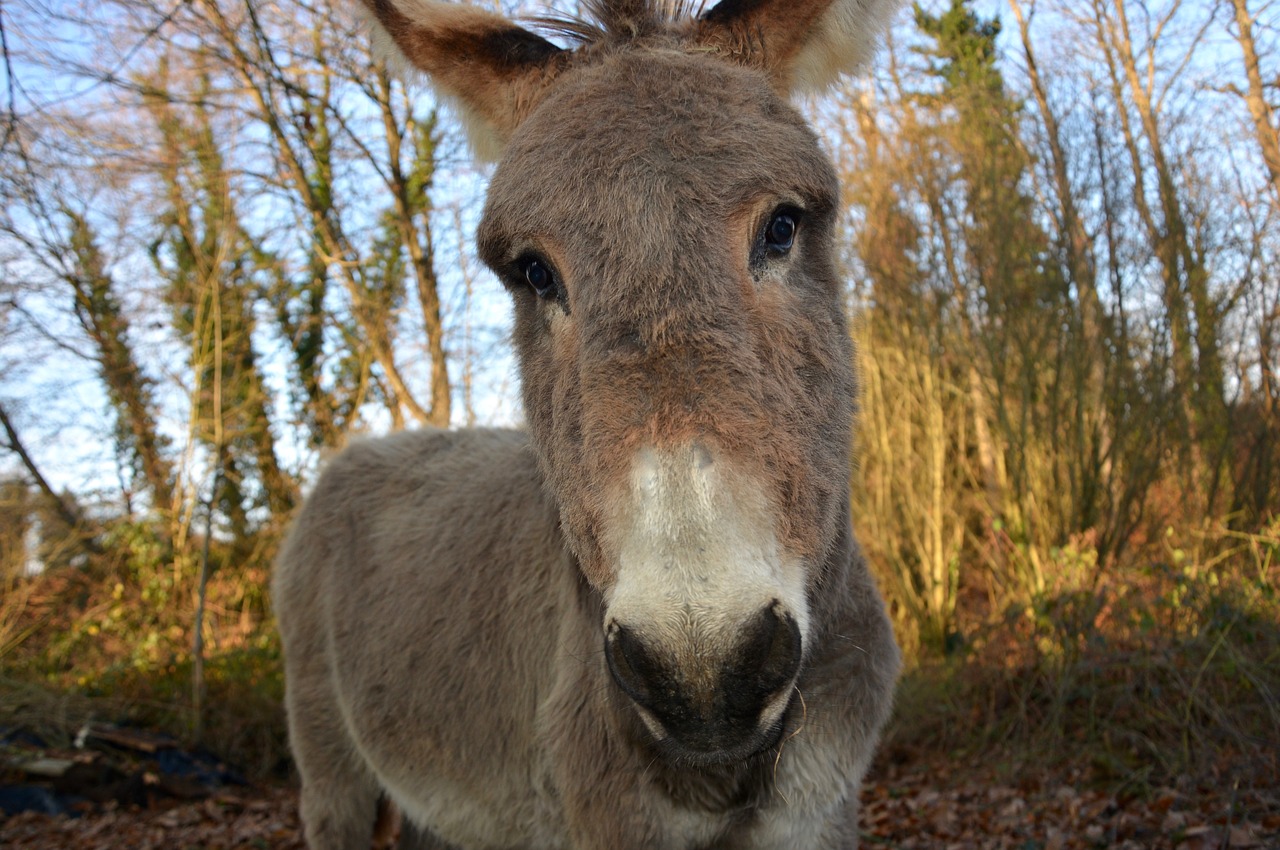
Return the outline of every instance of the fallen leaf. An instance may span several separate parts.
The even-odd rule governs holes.
[[[1229,847],[1234,848],[1250,848],[1263,846],[1251,825],[1243,824],[1231,828],[1229,834]]]

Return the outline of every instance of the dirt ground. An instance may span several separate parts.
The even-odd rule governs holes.
[[[1280,789],[1243,789],[1238,781],[1191,788],[1147,788],[1140,796],[1092,790],[1071,777],[1023,776],[1017,784],[1005,784],[971,773],[966,775],[945,763],[879,768],[863,789],[862,848],[908,848],[1052,850],[1111,847],[1198,850],[1237,848],[1280,848]],[[120,848],[295,850],[302,847],[295,789],[273,787],[225,792],[197,802],[122,807],[115,804],[72,818],[25,813],[0,821],[0,846],[12,850],[116,850]]]

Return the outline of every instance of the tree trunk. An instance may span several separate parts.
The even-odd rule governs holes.
[[[415,131],[411,118],[409,126],[403,129],[399,126],[391,101],[391,79],[384,68],[379,68],[376,91],[388,147],[388,172],[390,187],[396,206],[396,226],[409,258],[417,289],[432,367],[431,404],[427,421],[439,427],[448,427],[451,414],[451,391],[443,339],[444,335],[437,277],[434,268],[429,194],[430,171],[422,185],[412,186],[402,167],[403,146],[407,135],[412,144]],[[433,161],[424,166],[432,170]],[[434,159],[434,150],[426,155]],[[419,239],[419,221],[423,235]]]
[[[166,517],[178,509],[174,501],[174,475],[172,465],[163,455],[164,441],[158,433],[150,385],[136,362],[129,339],[130,326],[115,295],[115,282],[107,271],[88,224],[80,215],[67,212],[72,228],[70,250],[74,264],[72,273],[64,276],[73,293],[75,314],[94,345],[100,374],[107,388],[126,445],[120,447],[132,452],[136,457],[149,490],[153,509]]]
[[[1247,8],[1247,0],[1232,0],[1238,31],[1236,38],[1243,55],[1248,88],[1244,95],[1253,123],[1255,133],[1277,202],[1280,202],[1280,132],[1277,128],[1272,107],[1266,98],[1260,65],[1253,34],[1254,19]]]
[[[265,69],[273,77],[283,76],[271,55],[256,61],[246,53],[242,39],[214,0],[203,0],[202,5],[209,14],[217,36],[226,48],[234,72],[240,76],[258,109],[259,116],[277,145],[290,180],[311,217],[313,225],[322,238],[326,263],[339,270],[352,305],[351,312],[361,329],[396,403],[405,407],[416,421],[431,422],[431,416],[409,388],[396,362],[388,337],[388,328],[375,322],[382,311],[371,309],[352,260],[356,255],[338,223],[310,185],[299,153],[283,127],[282,116],[291,114],[278,107],[269,85],[258,79],[254,72]],[[257,28],[256,17],[251,4],[245,3],[249,19],[255,28],[255,43],[266,43],[268,37]],[[307,93],[293,85],[293,95],[309,97]]]

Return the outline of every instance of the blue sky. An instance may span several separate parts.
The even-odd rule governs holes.
[[[8,286],[28,287],[19,300],[30,317],[53,333],[44,337],[22,316],[0,306],[0,397],[15,414],[33,451],[56,486],[113,497],[119,486],[109,442],[110,422],[106,400],[89,363],[70,352],[78,335],[61,298],[42,295],[41,272],[10,240],[0,241],[0,269]],[[117,42],[107,38],[125,20],[119,6],[104,3],[9,0],[0,9],[15,77],[9,80],[7,69],[0,91],[13,91],[19,113],[28,120],[63,114],[87,121],[116,113],[120,94],[111,86],[79,72],[87,66],[122,75],[150,58],[168,37],[171,27],[145,24]],[[471,239],[487,172],[466,162],[458,130],[446,121],[446,151],[433,196],[439,213],[433,222],[453,359],[455,425],[467,422],[461,386],[469,354],[473,380],[472,409],[480,424],[507,424],[519,421],[514,370],[505,341],[509,310],[504,293],[471,254]],[[163,311],[155,295],[154,269],[143,253],[149,221],[135,186],[84,187],[71,173],[64,180],[86,211],[99,213],[98,223],[110,241],[113,273],[126,282],[140,359],[164,387],[165,429],[179,444],[186,442],[186,403],[180,381],[168,379],[179,370],[185,352],[166,330]],[[1168,120],[1183,120],[1198,145],[1210,146],[1238,136],[1237,129],[1197,120],[1196,96],[1217,103],[1221,98],[1207,84],[1238,77],[1240,64],[1227,31],[1217,27],[1197,56]],[[280,412],[285,410],[290,375],[285,353],[267,330],[267,317],[258,348]],[[420,387],[426,385],[424,342],[409,323],[402,338],[406,372]],[[1003,45],[1010,68],[1021,64],[1015,20],[1004,3],[978,2],[982,14],[998,13],[1004,21]],[[1057,38],[1042,45],[1048,65],[1067,68],[1081,46]],[[1068,117],[1084,103],[1072,103],[1073,82],[1058,77],[1054,94]],[[287,467],[314,467],[313,459],[286,439],[283,459]],[[1212,8],[1206,0],[1184,4],[1190,33]],[[280,212],[258,199],[245,198],[246,215],[270,218]],[[1273,47],[1275,10],[1269,4],[1262,33]],[[417,98],[425,110],[431,105],[431,92],[416,84]],[[840,121],[829,102],[812,105],[828,119]],[[1055,19],[1042,7],[1036,27],[1052,27]],[[371,413],[369,429],[386,428],[386,417]],[[1235,153],[1227,147],[1216,155],[1230,160]],[[94,27],[75,22],[76,18],[95,21]]]

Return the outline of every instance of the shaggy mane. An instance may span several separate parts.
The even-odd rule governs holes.
[[[530,19],[538,28],[578,43],[595,43],[609,41],[626,41],[664,29],[669,25],[685,18],[701,16],[709,0],[585,0],[581,4],[582,12],[578,15],[565,15],[538,16]]]

